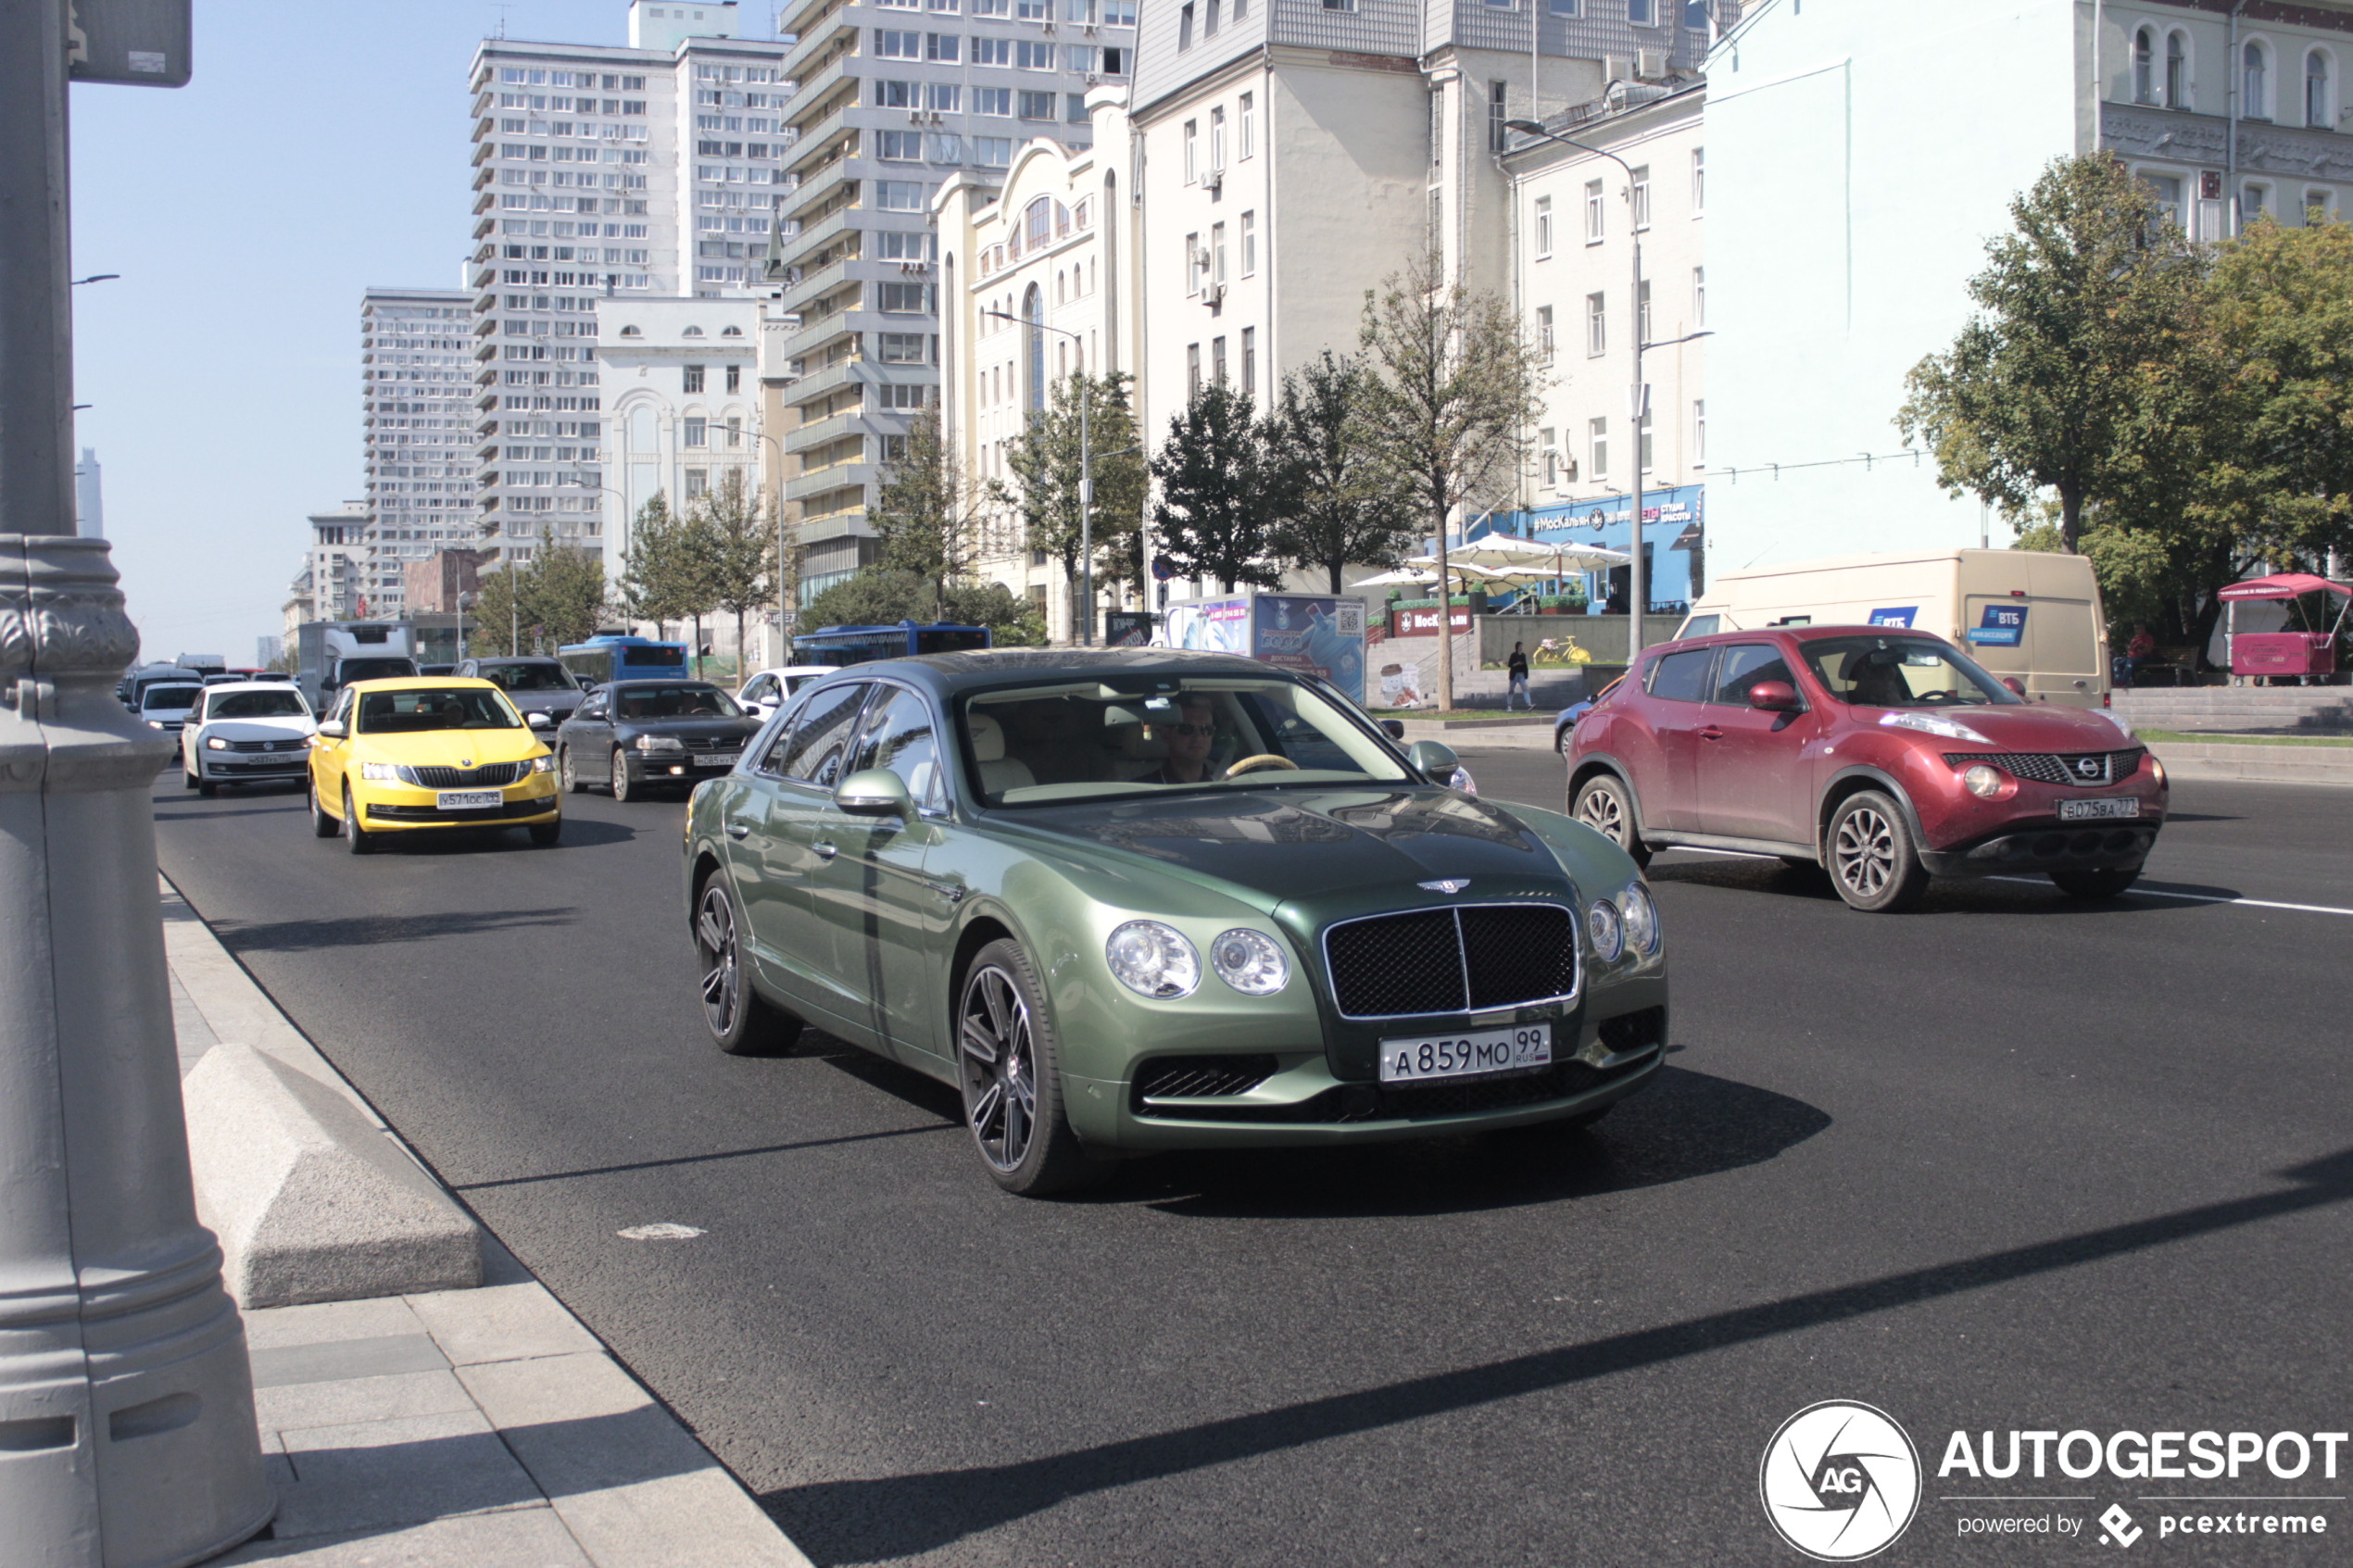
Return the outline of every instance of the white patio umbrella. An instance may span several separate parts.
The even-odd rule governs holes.
[[[1419,571],[1408,568],[1390,571],[1359,581],[1352,587],[1376,587],[1426,585],[1435,583],[1435,571]]]

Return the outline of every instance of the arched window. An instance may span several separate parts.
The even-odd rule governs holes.
[[[1059,269],[1056,274],[1056,302],[1058,306],[1067,303],[1067,292],[1066,274]]]
[[[721,333],[722,337],[739,337],[743,335],[740,326],[731,325],[724,328]]]
[[[2242,116],[2248,119],[2268,119],[2268,56],[2262,44],[2251,41],[2244,46],[2243,56]]]
[[[625,325],[621,328],[619,335],[625,338],[642,336],[640,329],[635,325]]]
[[[2171,108],[2185,109],[2191,107],[2189,100],[2190,86],[2185,36],[2177,31],[2168,34],[2165,65],[2165,105]]]
[[[1026,209],[1024,240],[1027,248],[1036,249],[1045,247],[1051,242],[1051,210],[1054,205],[1050,197],[1040,196],[1032,201]]]
[[[698,325],[688,325],[682,331],[682,337],[698,338],[704,335],[703,331]]]
[[[1040,289],[1034,282],[1026,289],[1021,313],[1026,325],[1025,358],[1027,369],[1026,407],[1033,415],[1042,414],[1046,407],[1046,384],[1045,334],[1038,324],[1042,318],[1043,300]],[[1035,203],[1032,213],[1042,209]]]
[[[2321,50],[2315,49],[2308,54],[2305,69],[2305,122],[2309,127],[2324,128],[2332,124],[2328,58]]]
[[[2133,71],[2133,95],[2134,103],[2145,105],[2155,103],[2154,82],[2154,31],[2145,27],[2138,31],[2134,39]]]

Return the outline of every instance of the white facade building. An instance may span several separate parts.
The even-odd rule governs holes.
[[[371,514],[361,576],[373,613],[396,617],[405,608],[405,565],[443,549],[473,543],[476,536],[469,438],[472,349],[470,296],[459,290],[367,288],[360,314],[365,482]]]
[[[1053,383],[1073,373],[1136,373],[1140,210],[1128,197],[1130,148],[1124,88],[1097,87],[1087,95],[1095,132],[1091,147],[1073,148],[1048,139],[1032,140],[1015,156],[1001,187],[969,174],[944,183],[934,207],[940,238],[943,306],[941,405],[944,439],[971,480],[1018,484],[1005,460],[1006,446],[1050,401]],[[1060,560],[1025,547],[1014,516],[993,519],[981,568],[987,578],[1040,604],[1050,628],[1071,625],[1069,596]]]
[[[2344,70],[2353,64],[2353,3],[2320,0],[2239,6],[2183,0],[2027,0],[1999,7],[1889,5],[1883,0],[1768,0],[1714,50],[1709,68],[1711,247],[1720,262],[1709,300],[1709,530],[1720,569],[1867,550],[1975,546],[1986,522],[1977,503],[1936,489],[1932,459],[1906,453],[1894,424],[1906,374],[1923,357],[1947,348],[1971,311],[1965,282],[1984,266],[1987,241],[2010,228],[2008,204],[2058,157],[2109,147],[2165,195],[2194,239],[2221,239],[2259,210],[2296,223],[2310,207],[2335,213],[2353,188],[2353,139],[2342,132]]]
[[[614,299],[599,300],[596,315],[605,382],[602,440],[610,477],[602,492],[585,488],[598,480],[575,481],[601,508],[603,537],[609,546],[609,575],[619,575],[629,550],[629,525],[648,501],[660,493],[675,514],[736,470],[749,489],[758,486],[762,441],[758,384],[759,303],[749,299]]]
[[[368,502],[351,499],[333,510],[310,515],[307,520],[312,537],[303,571],[296,580],[292,603],[286,608],[289,626],[301,621],[359,618],[376,614],[376,608],[368,592],[366,534],[371,513]]]
[[[540,483],[559,464],[576,476],[601,460],[595,444],[602,415],[595,316],[600,298],[749,297],[744,250],[765,233],[773,218],[780,156],[791,140],[781,115],[793,92],[779,69],[789,43],[735,39],[735,5],[632,2],[628,47],[484,41],[472,64],[476,226],[468,280],[473,291],[476,521],[501,560],[525,560],[541,542],[567,543],[601,554],[601,505],[583,485]]]

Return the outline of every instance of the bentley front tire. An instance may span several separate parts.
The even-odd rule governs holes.
[[[1023,1196],[1040,1197],[1086,1185],[1106,1175],[1109,1163],[1088,1155],[1070,1127],[1063,1105],[1057,1047],[1040,987],[1020,945],[1001,938],[980,949],[963,978],[956,1012],[959,1062],[966,1124],[987,1170],[1001,1188]]]
[[[715,1043],[727,1054],[741,1056],[780,1055],[792,1047],[802,1030],[801,1022],[764,1000],[751,984],[742,940],[744,925],[730,885],[723,875],[713,874],[703,883],[697,898],[694,935],[700,975],[700,999],[706,1023]]]

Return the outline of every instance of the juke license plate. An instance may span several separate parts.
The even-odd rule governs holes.
[[[1382,1040],[1378,1079],[1384,1083],[1407,1083],[1491,1074],[1541,1067],[1553,1061],[1551,1024],[1542,1023],[1428,1037],[1390,1038]]]
[[[695,754],[692,759],[694,765],[699,767],[733,767],[738,759],[740,754],[736,752]]]
[[[2088,798],[2061,800],[2057,804],[2057,816],[2062,821],[2071,821],[2138,818],[2141,802],[2136,798]]]
[[[502,791],[497,789],[437,791],[436,805],[439,810],[495,809],[502,804]]]

